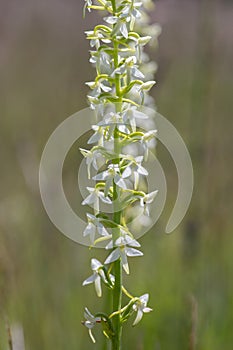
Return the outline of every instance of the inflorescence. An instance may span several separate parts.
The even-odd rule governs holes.
[[[154,101],[149,92],[155,83],[153,76],[157,67],[155,62],[151,62],[144,50],[145,45],[149,43],[156,44],[161,28],[156,24],[149,25],[148,11],[153,5],[151,0],[111,0],[85,0],[85,11],[98,10],[104,12],[104,24],[99,24],[92,30],[86,32],[91,47],[90,56],[90,63],[96,67],[96,79],[86,83],[90,89],[88,96],[90,108],[95,111],[97,118],[96,124],[92,126],[93,133],[88,142],[90,149],[79,149],[86,160],[88,178],[95,180],[95,187],[87,187],[89,194],[81,204],[90,206],[94,209],[87,215],[87,225],[83,233],[84,237],[89,237],[91,247],[103,243],[108,253],[106,260],[102,263],[95,258],[91,259],[91,266],[92,274],[83,282],[83,286],[93,283],[98,297],[102,297],[102,286],[105,286],[113,292],[113,309],[111,314],[98,313],[93,316],[86,307],[84,325],[88,328],[91,339],[95,342],[91,329],[97,324],[102,324],[104,333],[115,345],[114,349],[119,349],[121,326],[131,315],[135,315],[133,325],[137,324],[145,313],[152,311],[147,305],[149,297],[148,293],[136,298],[127,291],[122,282],[122,270],[129,274],[129,258],[143,255],[140,249],[140,244],[135,238],[129,227],[128,223],[132,218],[132,207],[136,216],[141,215],[141,222],[150,216],[150,205],[158,194],[156,189],[149,193],[145,190],[145,183],[148,172],[144,165],[156,136],[156,130],[144,131],[141,126],[149,120],[149,116],[141,107],[154,107]],[[102,205],[112,206],[113,210],[106,213],[101,210]],[[123,292],[128,299],[128,303],[123,307],[121,297]],[[92,176],[94,170],[96,175]]]

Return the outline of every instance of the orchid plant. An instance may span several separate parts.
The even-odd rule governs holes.
[[[150,61],[148,56],[144,51],[144,46],[150,42],[156,43],[161,28],[156,24],[149,25],[149,18],[147,13],[153,5],[152,0],[85,0],[84,11],[98,10],[104,13],[104,24],[97,25],[94,29],[86,32],[91,47],[90,56],[90,61],[96,68],[96,80],[86,83],[91,90],[88,96],[91,109],[95,111],[97,118],[96,124],[92,126],[93,133],[88,142],[90,149],[79,149],[86,160],[88,178],[95,180],[95,186],[87,188],[89,194],[84,200],[82,204],[93,208],[92,212],[87,214],[87,225],[83,233],[84,237],[89,237],[91,247],[96,246],[101,242],[109,253],[103,263],[95,258],[91,259],[91,266],[92,274],[84,281],[82,285],[94,284],[97,296],[102,297],[102,286],[108,287],[112,294],[112,311],[110,315],[100,312],[93,315],[86,307],[84,315],[85,319],[83,323],[88,329],[91,339],[96,342],[91,330],[98,324],[102,325],[104,335],[111,341],[113,350],[121,350],[122,326],[134,314],[133,326],[137,325],[142,318],[143,314],[153,310],[147,306],[149,298],[147,293],[141,296],[134,296],[123,286],[123,273],[129,274],[129,258],[142,256],[140,246],[128,224],[132,220],[127,213],[130,208],[139,208],[143,217],[150,216],[149,208],[157,193],[156,189],[148,193],[140,183],[145,183],[148,172],[144,165],[148,157],[150,148],[154,145],[156,130],[144,131],[140,127],[141,123],[146,123],[149,117],[143,110],[142,106],[154,106],[154,102],[148,93],[155,83],[152,76],[156,70],[156,64]],[[106,213],[100,209],[103,204],[113,208]],[[122,305],[122,296],[123,292],[128,299],[127,305]],[[92,176],[94,170],[96,175]]]

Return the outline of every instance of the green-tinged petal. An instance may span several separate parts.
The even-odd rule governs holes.
[[[134,189],[137,190],[139,185],[139,173],[136,171],[134,171]]]
[[[125,269],[126,274],[129,274],[129,267],[127,259],[126,252],[125,253],[126,247],[125,249],[121,249],[121,260],[124,271]]]
[[[95,282],[95,289],[98,297],[101,297],[102,295],[101,283],[101,279],[100,276],[96,276],[98,277],[96,278],[94,284]]]
[[[107,196],[109,193],[110,187],[111,189],[113,177],[111,176],[110,175],[107,179],[105,185],[104,194],[107,198]]]
[[[143,316],[143,312],[140,308],[137,312],[137,315],[135,320],[133,324],[133,326],[137,325],[139,323]]]

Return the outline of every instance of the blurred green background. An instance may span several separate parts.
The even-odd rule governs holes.
[[[171,158],[162,146],[158,145],[158,157],[166,172],[168,184],[168,196],[165,210],[159,221],[151,231],[141,239],[145,256],[131,262],[131,275],[125,282],[129,289],[140,295],[150,291],[150,306],[154,308],[154,312],[146,316],[136,329],[129,324],[125,327],[123,349],[148,350],[231,350],[233,346],[233,239],[232,142],[233,120],[232,115],[233,67],[232,23],[233,1],[203,0],[160,0],[151,21],[159,22],[163,28],[158,51],[151,56],[158,61],[157,85],[153,91],[159,111],[173,123],[184,139],[191,153],[195,175],[195,187],[191,206],[182,224],[172,235],[165,235],[165,225],[175,201],[177,190],[177,175]],[[7,350],[7,344],[4,320],[7,316],[11,323],[21,323],[24,329],[26,349],[42,350],[107,349],[102,337],[98,337],[97,344],[93,346],[85,329],[81,324],[84,306],[88,305],[93,312],[98,311],[107,300],[97,301],[93,287],[81,287],[82,281],[90,274],[89,263],[92,253],[87,248],[74,243],[57,231],[47,216],[41,202],[38,185],[38,167],[43,148],[50,134],[66,117],[87,106],[86,95],[88,90],[84,83],[92,78],[95,73],[88,63],[89,47],[83,33],[101,20],[93,13],[82,18],[83,0],[0,0],[0,89],[1,121],[0,136],[1,174],[0,197],[0,349]],[[78,212],[80,205],[75,199],[77,184],[77,169],[80,158],[78,147],[74,146],[70,152],[64,170],[64,181],[67,194]],[[106,256],[106,252],[96,251],[96,257]]]

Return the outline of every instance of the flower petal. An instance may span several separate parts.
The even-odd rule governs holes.
[[[143,312],[146,313],[148,313],[154,310],[148,307],[144,307],[146,308],[143,308]]]
[[[109,24],[115,24],[117,21],[118,17],[116,16],[108,16],[110,17],[105,17],[103,18],[105,21],[106,22]]]
[[[139,242],[134,239],[133,240],[130,236],[126,235],[125,237],[125,241],[127,244],[128,245],[134,247],[139,247],[141,246]]]
[[[114,181],[117,185],[118,186],[122,188],[123,189],[127,189],[127,187],[125,182],[117,173],[114,178]]]
[[[106,196],[101,192],[99,192],[99,197],[101,201],[107,204],[111,204],[113,202],[110,200],[111,199]]]
[[[158,193],[158,190],[156,190],[150,193],[146,196],[146,202],[149,204],[151,204]]]
[[[127,249],[124,249],[120,251],[122,265],[124,270],[125,270],[126,274],[129,274],[129,267],[127,259],[127,256],[125,250]]]
[[[98,297],[101,297],[102,295],[101,283],[101,279],[100,276],[96,276],[98,277],[95,279],[95,289]]]
[[[129,177],[130,176],[132,172],[130,167],[129,166],[123,171],[122,176],[123,179]]]
[[[135,118],[142,119],[148,119],[148,116],[144,113],[141,112],[137,110],[136,111],[135,109],[133,114]]]
[[[139,181],[139,173],[136,171],[134,171],[134,189],[137,190],[138,189]]]
[[[85,307],[84,312],[84,316],[87,320],[92,321],[94,320],[94,317],[90,312],[87,307]]]
[[[143,175],[148,176],[148,172],[143,166],[139,165],[138,164],[138,169],[137,170],[139,174]]]
[[[93,246],[95,239],[95,231],[94,231],[90,233],[90,241]]]
[[[148,302],[149,298],[149,294],[147,293],[141,296],[140,297],[141,302],[144,303],[145,306]]]
[[[91,261],[91,268],[93,271],[97,271],[99,268],[103,266],[100,261],[94,258],[92,258]]]
[[[112,240],[106,245],[105,249],[112,249],[113,247],[113,240]]]
[[[105,171],[101,173],[100,173],[93,177],[93,180],[105,180],[108,175],[108,173],[109,172]]]
[[[136,318],[133,324],[133,326],[134,326],[139,323],[143,316],[143,313],[141,309],[138,309]]]
[[[105,183],[104,196],[105,194],[106,198],[109,192],[109,190],[112,185],[113,177],[111,176],[109,177],[108,177]]]
[[[95,132],[89,139],[87,143],[90,144],[95,143],[99,141],[101,139],[102,135],[100,132]]]
[[[127,39],[128,37],[128,31],[127,27],[125,23],[122,23],[121,28],[120,26],[120,31],[123,36]]]
[[[134,66],[131,71],[132,72],[132,76],[139,79],[144,79],[145,76],[144,75],[138,68]],[[135,114],[134,117],[138,118],[137,117]],[[144,115],[145,114],[141,113],[142,114]],[[140,116],[138,117],[139,119],[140,117]],[[145,119],[145,117],[142,118]]]
[[[87,196],[83,201],[82,204],[83,205],[93,204],[95,202],[96,198],[96,194],[94,192]]]
[[[119,259],[120,255],[119,249],[117,248],[112,252],[110,254],[105,261],[104,264],[108,264],[115,261]]]
[[[127,247],[126,249],[125,247],[126,253],[126,255],[130,257],[142,256],[143,254],[142,252],[136,249]]]
[[[93,234],[93,232],[95,233],[96,228],[95,227],[92,223],[89,223],[85,229],[83,233],[84,238],[85,237],[88,235],[89,235]]]
[[[101,84],[101,89],[105,92],[109,92],[113,89],[112,88],[107,86],[103,84]]]
[[[99,224],[97,227],[98,233],[102,236],[109,236],[109,239],[111,237],[108,232],[102,224]]]
[[[89,334],[91,339],[93,343],[96,343],[96,341],[92,333],[91,329],[87,330],[89,331]]]
[[[96,280],[96,275],[94,274],[92,275],[85,280],[82,284],[83,286],[88,285],[92,283]]]

